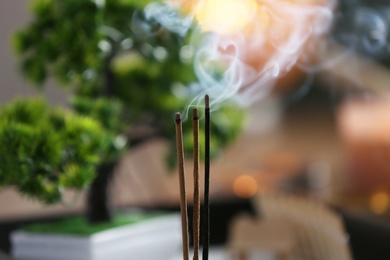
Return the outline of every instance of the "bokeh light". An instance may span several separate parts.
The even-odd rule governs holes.
[[[254,196],[258,191],[258,185],[256,179],[248,175],[243,175],[241,176],[240,176],[235,180],[233,184],[233,188],[234,194],[241,198],[249,198]]]

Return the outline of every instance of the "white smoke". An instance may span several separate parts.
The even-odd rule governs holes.
[[[230,34],[219,34],[213,31],[205,31],[202,24],[197,25],[196,16],[197,9],[205,0],[199,0],[193,7],[187,16],[181,16],[177,9],[181,4],[165,3],[153,3],[146,8],[145,14],[148,19],[155,19],[165,27],[182,35],[191,34],[191,45],[194,52],[194,69],[198,79],[195,87],[199,95],[192,101],[196,104],[202,102],[204,94],[209,94],[212,106],[227,99],[235,99],[243,105],[247,105],[269,94],[279,78],[284,75],[299,63],[303,68],[311,59],[311,55],[316,51],[316,39],[321,39],[329,30],[333,17],[334,0],[319,0],[320,4],[312,4],[306,0],[285,1],[281,0],[256,0],[261,12],[257,11],[257,16],[253,18],[248,26],[251,30],[244,30]]]
[[[346,11],[337,19],[335,35],[336,39],[345,45],[350,49],[357,51],[377,59],[383,60],[389,58],[390,54],[390,4],[386,5],[381,5],[368,7],[361,4],[350,6],[345,6]]]

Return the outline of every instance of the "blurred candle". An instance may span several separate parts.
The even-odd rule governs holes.
[[[346,148],[349,182],[353,190],[361,192],[370,192],[378,190],[378,188],[390,188],[390,102],[382,100],[351,100],[344,103],[339,110],[338,120],[340,133]]]

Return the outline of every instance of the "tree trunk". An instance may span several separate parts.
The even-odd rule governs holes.
[[[112,220],[111,209],[111,204],[109,190],[109,185],[113,177],[116,164],[116,161],[111,163],[105,163],[99,166],[97,170],[97,175],[90,187],[88,191],[87,198],[87,209],[86,216],[89,223],[109,222]]]
[[[111,63],[114,57],[115,57],[115,52],[111,52],[104,60],[103,75],[104,84],[103,95],[107,97],[113,97],[115,96],[116,88],[116,84],[115,75],[111,68]]]
[[[89,188],[87,196],[86,215],[87,220],[90,224],[102,222],[112,222],[111,208],[111,204],[109,190],[109,185],[113,177],[115,168],[118,162],[112,162],[110,163],[104,163],[97,168],[96,177]],[[103,92],[102,94],[106,97],[114,97],[116,88],[115,83],[115,76],[113,72],[110,67],[112,59],[115,57],[115,52],[113,51],[106,56],[103,62]]]

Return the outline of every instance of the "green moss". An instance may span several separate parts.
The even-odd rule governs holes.
[[[58,234],[79,235],[86,236],[90,235],[106,230],[131,224],[135,224],[153,218],[158,217],[164,215],[161,213],[147,213],[143,214],[125,214],[117,216],[112,222],[106,223],[88,224],[83,216],[72,217],[57,221],[46,222],[30,224],[22,227],[21,230],[32,233],[47,234]]]

